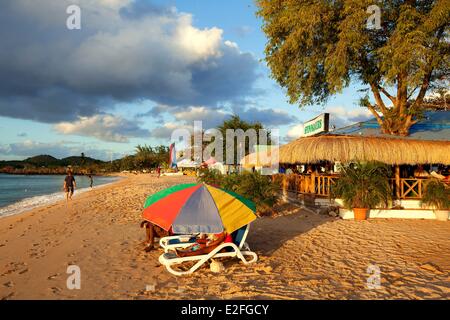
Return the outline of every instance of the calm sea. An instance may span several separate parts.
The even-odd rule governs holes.
[[[0,217],[19,213],[41,205],[45,205],[63,199],[65,195],[62,189],[63,183],[65,176],[55,175],[14,175],[0,174]],[[75,192],[75,196],[80,193],[90,190],[90,181],[88,177],[82,176],[75,176],[77,185]],[[115,181],[120,178],[112,177],[94,176],[94,187],[110,183]]]

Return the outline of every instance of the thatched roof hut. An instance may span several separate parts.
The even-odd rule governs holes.
[[[253,167],[269,167],[273,164],[275,165],[279,163],[278,159],[279,159],[278,155],[279,151],[277,147],[272,150],[268,150],[262,151],[258,153],[252,153],[248,155],[241,159],[240,164],[245,168],[249,169]]]
[[[336,135],[323,135],[319,136],[300,138],[286,145],[281,146],[279,152],[279,163],[314,163],[322,160],[347,162],[356,160],[365,161],[379,161],[384,163],[393,165],[408,164],[434,164],[438,163],[450,165],[450,141],[430,141],[373,137],[344,136]]]
[[[411,135],[407,137],[397,137],[381,134],[375,120],[359,123],[322,135],[300,138],[285,145],[280,146],[278,158],[279,163],[293,164],[304,163],[313,163],[324,160],[334,162],[338,161],[342,162],[357,161],[379,161],[390,165],[413,164],[439,164],[450,165],[450,112],[446,111],[439,112],[426,112],[424,120],[411,127]],[[264,165],[270,165],[270,160],[266,160],[265,163],[250,161],[256,157],[250,155],[242,159],[241,163],[244,167],[249,168]]]

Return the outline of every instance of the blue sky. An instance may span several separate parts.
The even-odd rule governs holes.
[[[261,21],[255,16],[256,8],[251,0],[200,0],[168,1],[96,0],[63,1],[39,0],[39,7],[30,7],[30,2],[23,0],[6,0],[5,10],[0,14],[0,38],[3,43],[0,47],[0,74],[9,76],[0,86],[0,159],[21,159],[43,153],[61,157],[83,153],[90,156],[107,160],[132,153],[136,144],[169,145],[171,129],[192,125],[192,120],[202,120],[206,129],[235,113],[247,120],[258,120],[270,128],[279,128],[283,138],[296,138],[303,122],[325,111],[331,112],[331,122],[339,126],[369,118],[368,112],[357,106],[359,94],[355,84],[333,98],[324,106],[314,106],[301,109],[297,106],[288,104],[282,89],[270,77],[270,72],[263,61],[266,39],[261,29]],[[64,9],[71,3],[79,4],[82,11],[82,29],[68,31],[65,27],[66,14]]]

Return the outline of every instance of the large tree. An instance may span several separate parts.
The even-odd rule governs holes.
[[[408,135],[410,127],[419,120],[426,92],[436,87],[448,86],[450,58],[449,38],[450,0],[427,1],[423,0],[386,1],[366,0],[256,0],[259,7],[258,15],[263,18],[263,29],[268,38],[266,49],[266,59],[274,78],[282,87],[286,88],[291,103],[310,105],[324,103],[330,96],[339,92],[353,81],[358,81],[366,86],[366,95],[361,100],[361,104],[369,109],[375,117],[384,133],[399,135]],[[381,25],[369,28],[367,23],[373,13],[373,5],[377,5],[381,13]]]
[[[169,148],[165,146],[161,146],[153,147],[145,145],[139,145],[135,147],[136,151],[134,157],[134,164],[136,168],[146,168],[155,167],[169,161]]]
[[[272,145],[270,130],[266,128],[259,122],[248,122],[240,118],[238,115],[235,114],[225,120],[222,124],[218,125],[216,129],[220,132],[222,147],[222,156],[224,158],[220,161],[226,161],[227,157],[227,130],[232,130],[236,132],[238,130],[243,130],[244,132],[248,132],[248,130],[253,130],[257,133],[256,142],[258,144],[263,142],[260,138],[259,134],[266,133],[267,141],[264,142]],[[196,133],[198,139],[195,139],[194,135],[191,135],[191,155],[194,155],[196,150],[203,153],[208,146],[215,141],[214,135],[210,136],[207,133],[203,132],[201,133]],[[233,152],[234,164],[239,164],[240,160],[237,148],[239,142],[237,137],[233,137],[233,141],[228,141],[234,145]],[[254,146],[250,144],[250,140],[246,136],[244,143],[243,153],[246,155],[253,151]],[[215,149],[211,156],[217,157]],[[204,162],[209,159],[203,159]],[[263,129],[263,133],[259,131]],[[198,145],[196,145],[196,140]]]

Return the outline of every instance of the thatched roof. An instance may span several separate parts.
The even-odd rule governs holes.
[[[431,141],[376,137],[331,135],[330,134],[317,136],[300,138],[279,148],[279,163],[286,163],[290,164],[303,163],[314,163],[322,160],[347,162],[352,161],[379,161],[390,165],[403,164],[440,164],[450,165],[450,141]],[[254,163],[250,160],[250,155],[242,159],[241,164],[245,167],[261,166],[262,162]],[[270,165],[270,161],[266,161],[265,165]],[[252,159],[256,159],[254,154]]]
[[[450,141],[432,141],[391,138],[330,135],[320,135],[320,136],[300,138],[290,143],[280,147],[279,156],[280,163],[313,163],[322,160],[347,162],[356,160],[367,161],[380,161],[390,165],[401,164],[428,164],[439,163],[450,165]]]
[[[278,148],[272,150],[262,151],[258,153],[252,153],[248,155],[241,159],[240,163],[244,168],[248,168],[249,169],[253,167],[270,167],[273,163],[274,165],[279,163],[278,158],[278,157],[275,153],[275,152],[279,152]]]
[[[353,124],[349,126],[334,130],[332,133],[309,137],[303,137],[279,147],[279,159],[273,159],[274,162],[293,164],[300,163],[314,163],[322,160],[347,162],[356,160],[367,161],[380,161],[391,165],[400,164],[443,164],[450,165],[450,111],[426,111],[422,119],[411,127],[408,137],[395,137],[381,132],[379,125],[375,119]],[[240,162],[243,166],[249,168],[270,165],[270,160],[260,161],[255,161],[255,155],[249,155]]]

